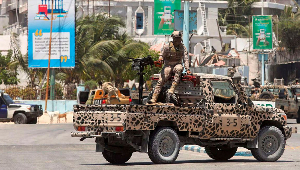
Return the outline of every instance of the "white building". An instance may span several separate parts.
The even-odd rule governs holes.
[[[133,36],[136,40],[140,40],[148,43],[152,45],[158,44],[165,41],[167,37],[160,35],[154,35],[154,26],[153,22],[154,12],[154,0],[78,0],[76,2],[77,14],[77,18],[90,14],[97,13],[106,13],[110,12],[110,15],[114,15],[118,16],[124,20],[126,24],[126,29],[124,29],[129,35]],[[190,47],[189,51],[197,56],[204,45],[209,52],[212,45],[217,51],[221,51],[221,43],[219,37],[219,30],[222,37],[223,43],[228,43],[235,42],[233,47],[237,47],[239,44],[233,35],[226,35],[226,28],[218,29],[217,22],[219,9],[227,8],[228,4],[227,1],[213,0],[193,0],[190,4],[190,10],[196,10],[198,19],[197,28],[197,33],[193,35],[190,41]],[[27,51],[27,42],[22,40],[26,40],[28,23],[27,22],[28,0],[0,0],[1,9],[0,12],[0,35],[1,33],[1,27],[4,37],[0,37],[0,41],[6,39],[12,32],[19,33],[21,36],[22,41],[20,41],[21,50],[24,55]],[[294,1],[292,0],[264,0],[264,2],[256,2],[252,5],[253,13],[256,15],[260,15],[262,5],[264,10],[264,15],[273,15],[280,14],[286,5],[294,6]],[[139,6],[143,9],[145,16],[145,25],[144,30],[139,36],[135,30],[135,13]],[[2,17],[8,19],[8,27],[7,22],[1,21]],[[295,6],[292,11],[297,11]],[[180,8],[183,9],[183,1]],[[239,49],[243,49],[245,45],[243,44],[243,48],[236,48]],[[5,50],[9,49],[0,49]]]

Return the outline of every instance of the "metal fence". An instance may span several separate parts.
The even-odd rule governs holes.
[[[8,85],[10,86],[6,86],[0,90],[2,90],[6,93],[10,95],[13,100],[45,100],[46,94],[46,88],[41,88],[43,89],[37,88],[27,87],[23,87],[15,85]],[[71,86],[73,85],[69,86],[61,87],[56,87],[55,90],[55,100],[76,100],[77,92],[76,86]],[[51,87],[49,85],[48,95],[48,99],[50,99],[50,89]]]

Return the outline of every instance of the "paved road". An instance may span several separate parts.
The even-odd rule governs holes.
[[[270,163],[257,162],[253,157],[240,157],[236,156],[227,162],[216,162],[212,160],[204,153],[199,153],[188,151],[181,151],[175,164],[165,165],[157,165],[152,163],[146,154],[142,153],[134,153],[132,157],[126,165],[122,166],[111,165],[106,162],[101,153],[96,153],[94,140],[90,138],[80,143],[79,138],[70,138],[70,132],[74,130],[72,124],[36,125],[26,125],[0,124],[0,170],[36,170],[45,169],[53,170],[78,169],[82,170],[99,169],[147,169],[155,170],[172,169],[172,170],[179,169],[181,170],[186,169],[240,169],[247,170],[260,169],[275,170],[279,169],[300,170],[300,131],[287,141],[287,146],[284,154],[279,161]],[[300,124],[298,125],[291,120],[289,125],[296,126],[300,129]]]

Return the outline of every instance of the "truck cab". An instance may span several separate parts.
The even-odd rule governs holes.
[[[26,124],[28,123],[32,124],[36,124],[37,122],[37,118],[43,115],[42,105],[34,105],[18,103],[15,103],[10,96],[6,93],[0,92],[0,122],[8,122],[12,121],[16,124]]]

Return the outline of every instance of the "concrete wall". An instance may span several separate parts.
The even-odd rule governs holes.
[[[0,15],[0,35],[3,34],[4,27],[7,27],[8,25],[9,20],[8,16],[4,15]]]
[[[55,111],[59,111],[61,113],[70,112],[68,111],[73,111],[73,105],[78,103],[77,102],[76,100],[48,100],[47,103],[47,111],[51,111],[51,112]],[[18,103],[33,104],[42,105],[44,112],[45,110],[45,100],[19,100],[14,102]]]

